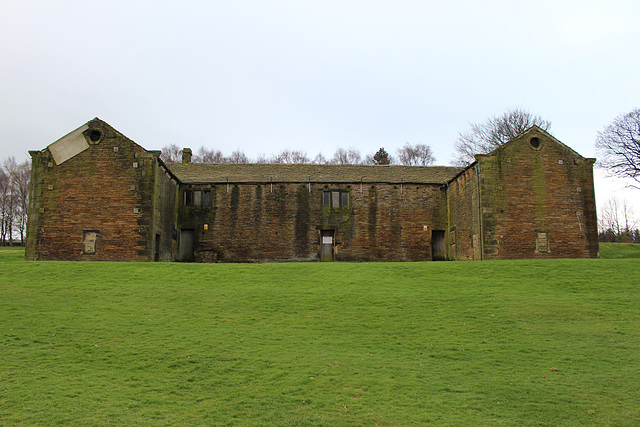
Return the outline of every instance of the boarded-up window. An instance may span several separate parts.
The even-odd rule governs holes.
[[[336,191],[332,192],[332,206],[335,207],[339,207],[340,205],[340,192]]]
[[[95,254],[96,250],[97,236],[98,232],[94,230],[84,230],[83,233],[83,254]]]
[[[549,252],[549,233],[547,232],[543,232],[540,231],[536,232],[536,251],[539,252]]]
[[[202,206],[202,192],[200,191],[193,191],[193,205],[196,206]]]

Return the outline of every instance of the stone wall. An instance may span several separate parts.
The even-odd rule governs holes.
[[[431,259],[431,231],[433,227],[446,229],[446,217],[442,209],[446,200],[446,193],[442,186],[421,184],[355,184],[263,183],[182,186],[180,195],[179,229],[195,230],[195,261],[217,261],[318,260],[321,230],[335,230],[335,259],[342,261],[419,261]],[[210,191],[210,203],[207,207],[201,201],[199,206],[185,206],[185,191]],[[323,206],[323,192],[348,194],[348,204],[340,206]]]
[[[69,158],[60,164],[56,163],[49,149],[31,153],[33,162],[31,196],[26,255],[27,259],[68,260],[104,260],[149,261],[154,259],[155,231],[169,220],[158,214],[154,215],[154,194],[160,204],[172,202],[158,193],[167,191],[166,185],[161,189],[155,189],[155,181],[158,168],[157,152],[148,152],[99,120],[88,122],[87,138],[88,148]],[[96,140],[92,141],[88,136],[91,131]],[[154,220],[159,223],[154,228]]]
[[[40,151],[32,151],[32,173],[26,242],[26,258],[32,260],[203,261],[209,262],[312,261],[327,257],[340,261],[424,261],[436,258],[462,260],[531,258],[598,257],[598,248],[592,159],[585,159],[545,132],[534,127],[488,155],[476,156],[477,162],[464,170],[443,167],[421,168],[383,166],[269,165],[166,165],[158,159],[159,151],[147,151],[97,118]]]
[[[449,258],[453,260],[480,260],[480,234],[478,217],[479,213],[478,188],[476,174],[476,169],[473,167],[466,170],[455,178],[447,187],[448,195],[449,226],[447,240]]]
[[[152,236],[153,260],[167,262],[176,260],[177,248],[177,219],[176,215],[177,209],[178,185],[178,181],[164,165],[156,159],[152,213],[153,229]],[[159,152],[153,154],[159,155]]]
[[[525,133],[489,155],[477,157],[480,178],[484,259],[551,258],[581,258],[598,256],[597,230],[592,170],[594,159],[585,159],[566,146],[545,133],[532,131]]]

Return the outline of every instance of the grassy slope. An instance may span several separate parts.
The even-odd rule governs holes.
[[[640,258],[640,244],[634,243],[600,243],[600,247],[601,257],[604,259],[613,259],[636,258]]]
[[[462,263],[283,264],[231,265],[23,262],[20,251],[3,249],[0,258],[0,423],[51,424],[180,424],[383,425],[418,424],[485,425],[632,424],[640,418],[640,382],[637,359],[640,349],[640,295],[637,291],[640,260],[571,260]]]

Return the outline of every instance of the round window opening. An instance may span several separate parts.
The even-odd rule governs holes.
[[[540,146],[540,142],[539,138],[535,137],[534,137],[530,139],[530,144],[534,149],[538,149]]]
[[[89,139],[93,142],[97,142],[101,139],[102,135],[100,131],[98,130],[91,130],[89,134]]]

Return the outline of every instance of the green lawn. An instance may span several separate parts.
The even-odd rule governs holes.
[[[0,252],[0,424],[189,425],[636,425],[640,418],[640,292],[640,259],[411,263],[353,263],[197,264],[24,262],[22,250],[3,248]]]

